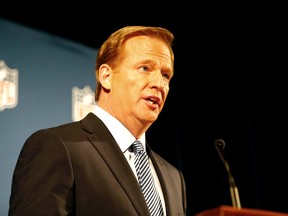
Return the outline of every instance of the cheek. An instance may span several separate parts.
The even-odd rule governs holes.
[[[127,102],[137,91],[137,90],[134,83],[129,82],[126,80],[124,80],[118,83],[115,83],[115,85],[114,87],[117,92],[116,94],[120,96],[122,101],[126,101]]]
[[[165,88],[163,90],[164,93],[163,96],[164,103],[166,101],[169,91],[169,87]]]
[[[169,86],[168,86],[164,88],[164,92],[166,96],[166,98],[168,94],[170,89]]]

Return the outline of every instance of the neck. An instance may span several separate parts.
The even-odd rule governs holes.
[[[107,112],[123,124],[130,132],[135,138],[136,139],[137,139],[143,135],[148,129],[151,125],[153,123],[144,123],[134,118],[135,117],[128,116],[122,113],[118,113],[114,112],[114,111],[107,100],[103,100],[99,99],[97,102],[97,105]]]

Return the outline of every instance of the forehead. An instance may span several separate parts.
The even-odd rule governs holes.
[[[162,41],[158,39],[152,38],[145,36],[136,36],[138,37],[133,37],[127,40],[125,44],[125,48],[129,55],[130,54],[135,54],[134,57],[138,56],[139,57],[143,56],[147,57],[147,56],[159,58],[168,63],[171,63],[171,54],[168,46]]]

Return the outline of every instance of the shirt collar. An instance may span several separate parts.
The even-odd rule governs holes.
[[[97,105],[96,106],[94,112],[95,115],[102,120],[116,141],[120,148],[122,152],[125,152],[135,140],[135,138],[127,128],[118,120],[109,113]],[[145,136],[145,132],[138,140],[143,144],[145,151],[146,149],[146,144],[145,146],[146,141]]]

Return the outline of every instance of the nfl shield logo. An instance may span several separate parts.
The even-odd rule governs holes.
[[[86,86],[82,89],[75,87],[72,88],[72,120],[75,121],[81,120],[84,117],[90,112],[93,112],[95,108],[96,103],[95,100],[95,94],[89,86]]]
[[[18,70],[8,68],[3,60],[0,60],[0,111],[2,111],[6,108],[15,108],[18,102]]]

